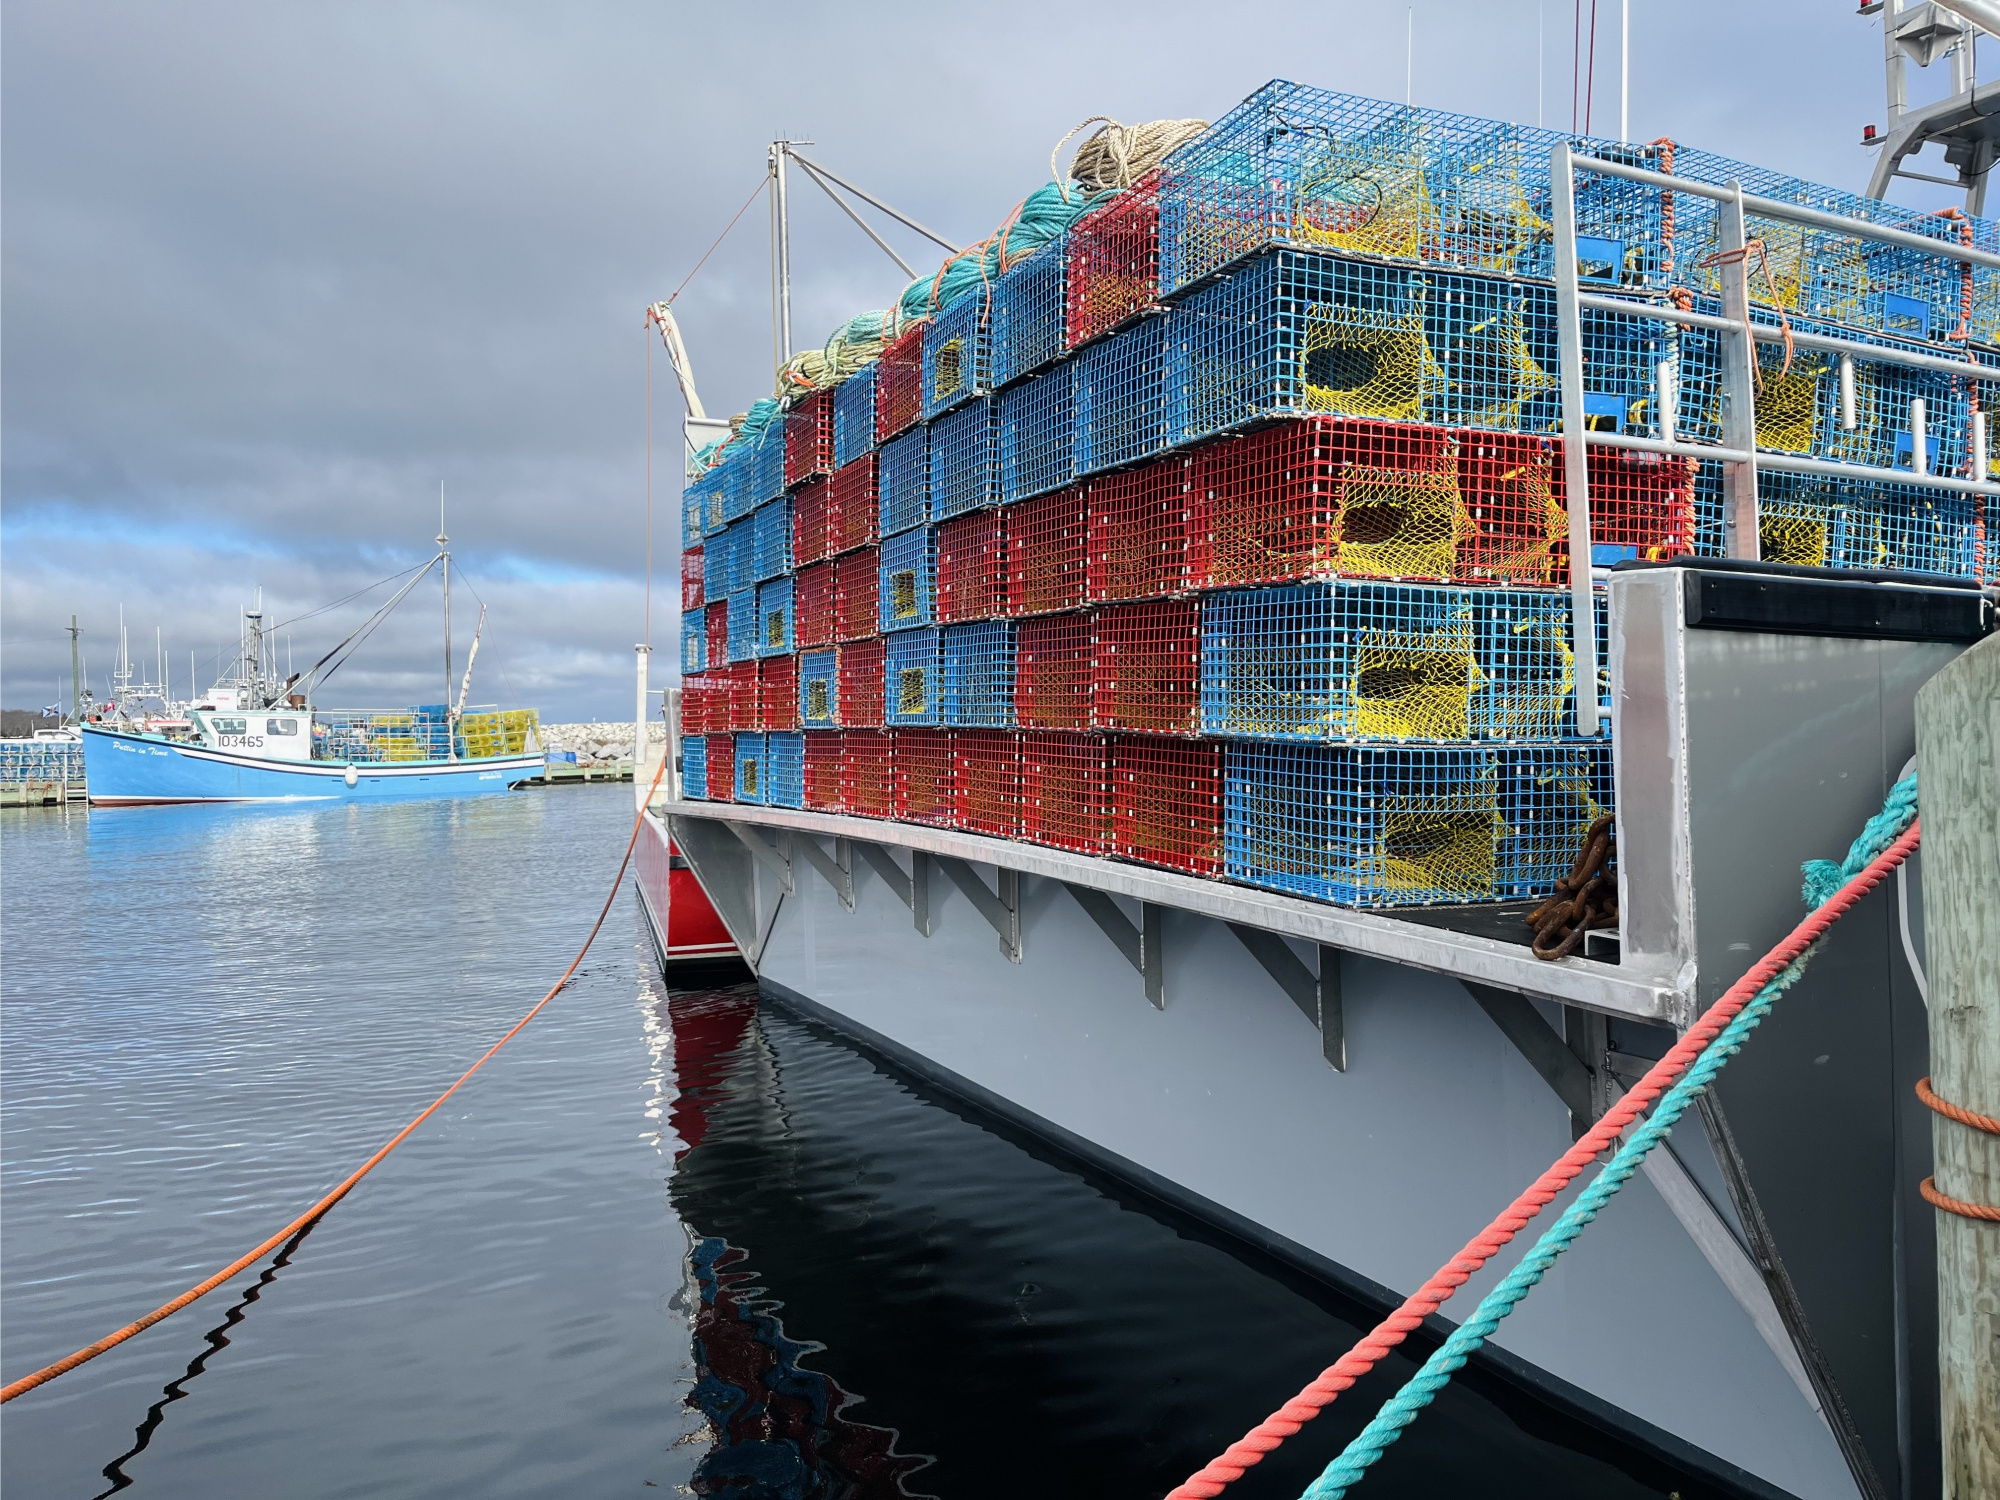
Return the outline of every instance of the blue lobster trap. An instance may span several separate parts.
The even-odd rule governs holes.
[[[1095,342],[1075,357],[1073,381],[1075,471],[1078,476],[1135,463],[1161,451],[1168,445],[1165,386],[1166,350],[1166,319],[1150,317],[1122,333]]]
[[[783,420],[773,420],[759,435],[753,453],[752,506],[776,500],[785,494],[785,468],[786,444]]]
[[[834,465],[837,470],[875,448],[877,363],[872,362],[837,386],[834,399]]]
[[[804,737],[801,731],[773,731],[764,736],[766,743],[766,800],[768,805],[795,808],[804,806]]]
[[[1568,596],[1551,591],[1471,589],[1341,581],[1305,583],[1208,595],[1202,603],[1201,709],[1204,734],[1237,738],[1342,742],[1446,742],[1555,736],[1574,720]]]
[[[684,799],[705,800],[707,795],[707,738],[699,735],[684,735],[681,740],[681,795]]]
[[[880,549],[878,596],[878,623],[883,634],[936,625],[936,563],[935,528],[923,527],[885,540]]]
[[[750,583],[750,552],[754,545],[753,524],[747,520],[723,528],[711,534],[703,547],[703,575],[704,597],[710,601],[721,599]]]
[[[1062,357],[1065,351],[1067,238],[1066,232],[1019,262],[1001,276],[995,285],[992,318],[992,359],[994,388],[1006,387]]]
[[[983,285],[970,291],[935,315],[925,327],[923,341],[923,414],[927,420],[992,390],[992,293]]]
[[[792,501],[782,497],[758,508],[752,517],[752,539],[747,582],[761,582],[779,577],[791,571],[794,534]]]
[[[936,726],[942,722],[942,632],[934,627],[900,632],[887,638],[885,656],[885,722],[892,726],[911,727]]]
[[[1014,727],[1015,626],[1008,621],[981,621],[943,627],[942,636],[943,679],[940,722],[948,727],[1009,729]]]
[[[799,668],[799,721],[806,730],[840,728],[837,658],[835,649],[803,653]]]
[[[735,802],[751,804],[764,804],[768,801],[769,771],[768,736],[762,733],[737,733],[734,738],[735,772]]]
[[[686,479],[683,488],[683,546],[689,546],[699,539],[721,529],[724,522],[722,512],[724,477],[719,469],[710,468],[698,476]]]
[[[992,397],[981,397],[937,419],[930,427],[930,490],[932,519],[940,521],[999,503],[999,439],[998,402]]]
[[[884,538],[926,524],[930,519],[930,429],[921,424],[881,445],[878,473],[879,528]]]
[[[1980,578],[1986,531],[1976,497],[1919,486],[1761,470],[1758,474],[1760,553],[1768,561],[1834,569],[1899,571],[1964,579]],[[1722,550],[1722,487],[1719,466],[1705,463],[1696,488],[1698,518],[1717,554]]]
[[[1168,294],[1195,284],[1270,245],[1282,245],[1516,276],[1551,277],[1551,148],[1567,139],[1581,153],[1657,170],[1669,169],[1668,149],[1565,136],[1562,132],[1375,100],[1279,81],[1258,91],[1166,161],[1159,188],[1161,287]],[[1599,174],[1579,174],[1575,194],[1580,247],[1591,256],[1588,273],[1614,287],[1663,289],[1669,277],[1663,191]]]
[[[1000,482],[1002,503],[1011,503],[1060,489],[1075,479],[1073,367],[1061,363],[1003,392],[1000,398]]]
[[[681,669],[684,675],[698,673],[707,670],[706,650],[705,607],[682,612],[680,633],[681,645]]]
[[[794,597],[794,580],[790,575],[761,583],[757,589],[758,634],[756,644],[756,655],[760,657],[789,656],[795,648]]]
[[[1397,907],[1492,901],[1501,894],[1498,754],[1483,748],[1322,747],[1235,742],[1228,747],[1225,768],[1224,829],[1225,873],[1231,878],[1262,887],[1350,906]]]
[[[729,662],[733,663],[757,659],[761,622],[758,615],[756,587],[750,586],[731,593],[726,598],[726,636]]]
[[[1911,402],[1924,401],[1928,467],[1931,473],[1962,474],[1969,457],[1970,402],[1963,384],[1945,373],[1858,356],[1853,361],[1851,410],[1842,409],[1840,359],[1829,353],[1795,348],[1788,368],[1782,344],[1759,342],[1758,357],[1760,389],[1755,402],[1757,442],[1760,449],[1884,468],[1911,469],[1914,449]],[[1707,329],[1684,329],[1679,336],[1679,431],[1697,440],[1721,441],[1722,390],[1718,335]],[[1788,318],[1792,331],[1834,336],[1887,349],[1913,349],[1911,342],[1840,327],[1823,319]],[[1778,326],[1776,313],[1755,307],[1752,319],[1767,326]],[[1719,315],[1719,301],[1697,298],[1696,310]]]
[[[1613,810],[1612,746],[1607,739],[1506,747],[1497,751],[1500,829],[1496,854],[1495,893],[1504,898],[1542,897],[1553,892],[1556,882],[1569,874],[1592,823]]]

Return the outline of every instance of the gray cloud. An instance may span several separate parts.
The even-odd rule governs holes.
[[[814,155],[954,237],[976,240],[1045,177],[1048,146],[1084,115],[1214,117],[1273,75],[1392,97],[1403,87],[1404,18],[1379,5],[930,6],[453,5],[155,4],[18,0],[4,18],[6,700],[41,703],[68,656],[57,628],[75,609],[91,632],[93,666],[106,660],[120,600],[147,640],[157,622],[180,653],[233,631],[236,608],[260,582],[288,613],[348,591],[421,555],[434,528],[437,483],[449,486],[454,544],[494,609],[493,646],[523,698],[558,716],[626,712],[631,643],[643,628],[644,305],[675,287],[760,177],[764,142],[778,129],[818,141]],[[1633,133],[1675,138],[1847,186],[1866,182],[1858,126],[1880,116],[1879,31],[1807,0],[1755,6],[1635,4]],[[1535,118],[1535,7],[1430,1],[1416,5],[1416,102],[1521,119]],[[768,277],[763,209],[754,207],[678,304],[711,410],[740,410],[769,387]],[[902,278],[829,203],[801,184],[795,218],[795,326],[800,343],[895,295]],[[678,403],[663,360],[654,359],[656,644],[673,645]],[[378,638],[348,685],[358,693],[426,697],[435,639],[416,617]],[[1568,123],[1570,8],[1546,4],[1544,103],[1549,123]],[[1616,130],[1616,5],[1600,5],[1597,129]],[[897,233],[905,257],[931,266],[915,236]]]

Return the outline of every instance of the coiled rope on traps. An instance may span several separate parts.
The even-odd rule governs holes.
[[[1728,1038],[1699,1082],[1680,1094],[1672,1118],[1698,1093],[1781,993],[1795,983],[1815,945],[1828,928],[1907,857],[1919,841],[1914,774],[1895,785],[1882,814],[1870,819],[1839,868],[1848,875],[1843,884],[1706,1011],[1665,1055],[1532,1185],[1374,1329],[1284,1405],[1173,1491],[1166,1500],[1211,1500],[1355,1384],[1483,1267],[1522,1228],[1660,1099],[1655,1119],[1663,1118],[1675,1080]],[[1502,1284],[1305,1494],[1315,1500],[1343,1493],[1436,1395],[1492,1331],[1480,1321],[1487,1314],[1496,1327],[1644,1158],[1644,1148],[1633,1155],[1622,1152]],[[1735,1022],[1755,1005],[1755,1014],[1733,1033]],[[1665,1126],[1648,1138],[1646,1149],[1665,1134]],[[1877,844],[1894,827],[1886,848]]]
[[[1102,127],[1084,140],[1072,158],[1067,178],[1090,192],[1129,189],[1175,150],[1210,129],[1207,121],[1195,119],[1164,120],[1126,125],[1106,115],[1093,115],[1068,132],[1053,147],[1050,160],[1051,177],[1059,184],[1066,182],[1058,163],[1062,146],[1094,123]],[[1061,195],[1068,201],[1066,185]]]

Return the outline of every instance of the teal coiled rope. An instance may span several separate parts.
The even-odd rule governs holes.
[[[1796,983],[1818,946],[1816,941],[1765,983],[1681,1077],[1590,1184],[1493,1291],[1305,1491],[1301,1500],[1335,1500],[1355,1485],[1525,1297],[1631,1176],[1770,1010],[1777,998]],[[1894,785],[1881,812],[1870,819],[1843,862],[1811,861],[1805,867],[1805,900],[1816,911],[1909,831],[1917,816],[1917,779],[1914,772]]]

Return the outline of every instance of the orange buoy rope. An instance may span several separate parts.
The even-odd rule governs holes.
[[[226,1267],[155,1310],[58,1361],[0,1388],[0,1405],[82,1365],[205,1296],[320,1219],[520,1031],[569,983],[597,936],[623,883],[643,821],[644,804],[637,815],[617,876],[586,939],[562,975],[541,1000],[436,1099],[348,1177],[291,1222]],[[667,766],[664,758],[645,799],[649,804]]]

